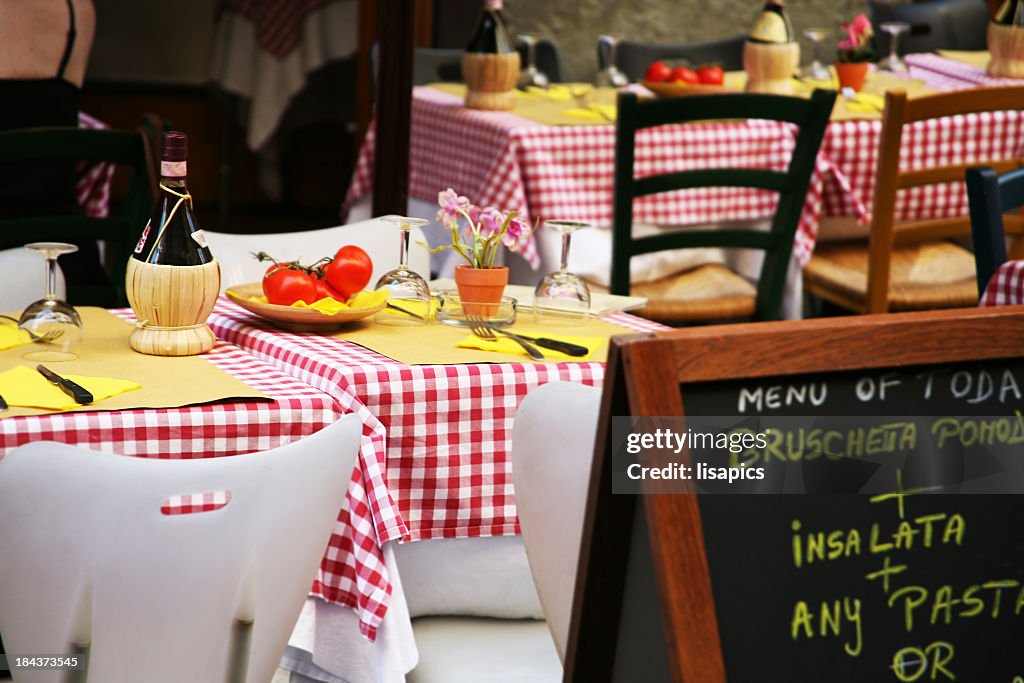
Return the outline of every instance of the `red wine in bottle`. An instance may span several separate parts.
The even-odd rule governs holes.
[[[749,40],[756,43],[789,43],[795,40],[792,25],[783,5],[783,0],[768,0],[748,36]]]
[[[187,137],[183,132],[171,131],[163,134],[161,157],[161,174],[157,207],[152,218],[146,226],[133,254],[133,258],[150,264],[180,266],[196,266],[210,263],[213,259],[202,232],[193,213],[192,199],[187,188]]]
[[[501,14],[502,0],[486,0],[470,40],[466,48],[466,52],[497,54],[506,54],[516,50]]]
[[[1024,27],[1024,7],[1021,0],[1005,0],[996,12],[993,18],[993,23],[1010,26]]]

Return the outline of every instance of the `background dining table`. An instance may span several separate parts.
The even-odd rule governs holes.
[[[460,98],[445,89],[423,86],[414,88],[410,148],[409,210],[429,218],[438,192],[449,186],[478,204],[520,210],[532,220],[554,218],[586,221],[605,229],[611,225],[614,154],[614,124],[599,121],[586,124],[567,117],[565,125],[549,125],[508,112],[489,112],[465,109]],[[795,240],[789,293],[791,317],[799,314],[799,270],[808,261],[818,240],[866,235],[870,215],[880,128],[880,106],[870,100],[855,104],[859,113],[832,120],[827,128]],[[673,166],[688,168],[726,165],[771,167],[783,162],[792,131],[760,120],[660,127],[637,140],[637,174]],[[1024,147],[1024,112],[995,112],[914,124],[904,134],[902,163],[908,167],[956,161],[1010,156]],[[659,225],[706,224],[771,217],[776,202],[773,192],[704,188],[645,197],[634,205],[637,221]],[[986,76],[983,68],[964,61],[979,56],[909,55],[911,86],[940,92],[1015,82]],[[961,183],[906,190],[898,196],[896,211],[899,220],[967,215],[966,191]],[[360,153],[346,200],[348,206],[361,206],[372,189],[374,131],[371,127]],[[587,252],[587,234],[576,233],[570,264],[576,272],[592,269],[583,259],[595,258],[597,270],[610,264],[610,238]],[[557,239],[540,231],[536,237],[551,244],[526,250],[523,256],[542,273],[556,269]],[[887,83],[899,88],[900,78],[886,74]]]

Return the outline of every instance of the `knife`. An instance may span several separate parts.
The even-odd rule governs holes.
[[[81,386],[70,380],[63,378],[40,364],[36,368],[47,380],[56,385],[65,393],[71,397],[79,404],[88,404],[93,402],[94,398],[92,394]]]

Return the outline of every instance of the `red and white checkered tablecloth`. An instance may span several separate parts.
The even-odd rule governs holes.
[[[221,0],[218,11],[236,11],[253,23],[255,38],[262,48],[280,60],[297,47],[300,42],[303,22],[308,14],[332,0]]]
[[[984,68],[931,53],[906,54],[905,60],[911,68],[915,76],[929,80],[935,77],[948,80],[952,89],[975,86],[1000,86],[1021,85],[1020,80],[989,76]],[[962,85],[956,86],[956,81]]]
[[[92,412],[74,412],[0,419],[0,452],[43,439],[132,456],[170,459],[226,456],[270,449],[290,443],[329,425],[349,412],[329,395],[224,341],[204,356],[216,366],[271,397],[274,401],[235,401],[174,408]],[[360,614],[363,634],[373,638],[390,600],[391,586],[374,525],[365,482],[380,476],[377,464],[369,472],[365,462],[360,462],[348,487],[348,509],[341,510],[311,594],[353,608]],[[194,501],[167,501],[169,514],[184,512]],[[135,320],[129,310],[113,311],[130,322]]]
[[[991,278],[979,302],[979,306],[1024,305],[1024,260],[1011,260],[999,267]]]

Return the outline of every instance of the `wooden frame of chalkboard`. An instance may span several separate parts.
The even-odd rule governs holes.
[[[856,370],[879,369],[1024,357],[1024,306],[1014,306],[688,328],[612,339],[592,470],[563,681],[574,683],[597,683],[603,681],[673,681],[685,683],[727,683],[697,495],[612,495],[611,453],[613,416],[683,416],[683,398],[688,384]],[[622,620],[629,607],[627,576],[638,559],[637,549],[652,556],[662,621],[652,631],[665,645],[665,656],[652,654],[649,628],[644,651],[623,652]],[[636,529],[648,530],[645,539],[636,539]],[[639,500],[645,515],[634,515]],[[629,628],[639,628],[635,618]]]

